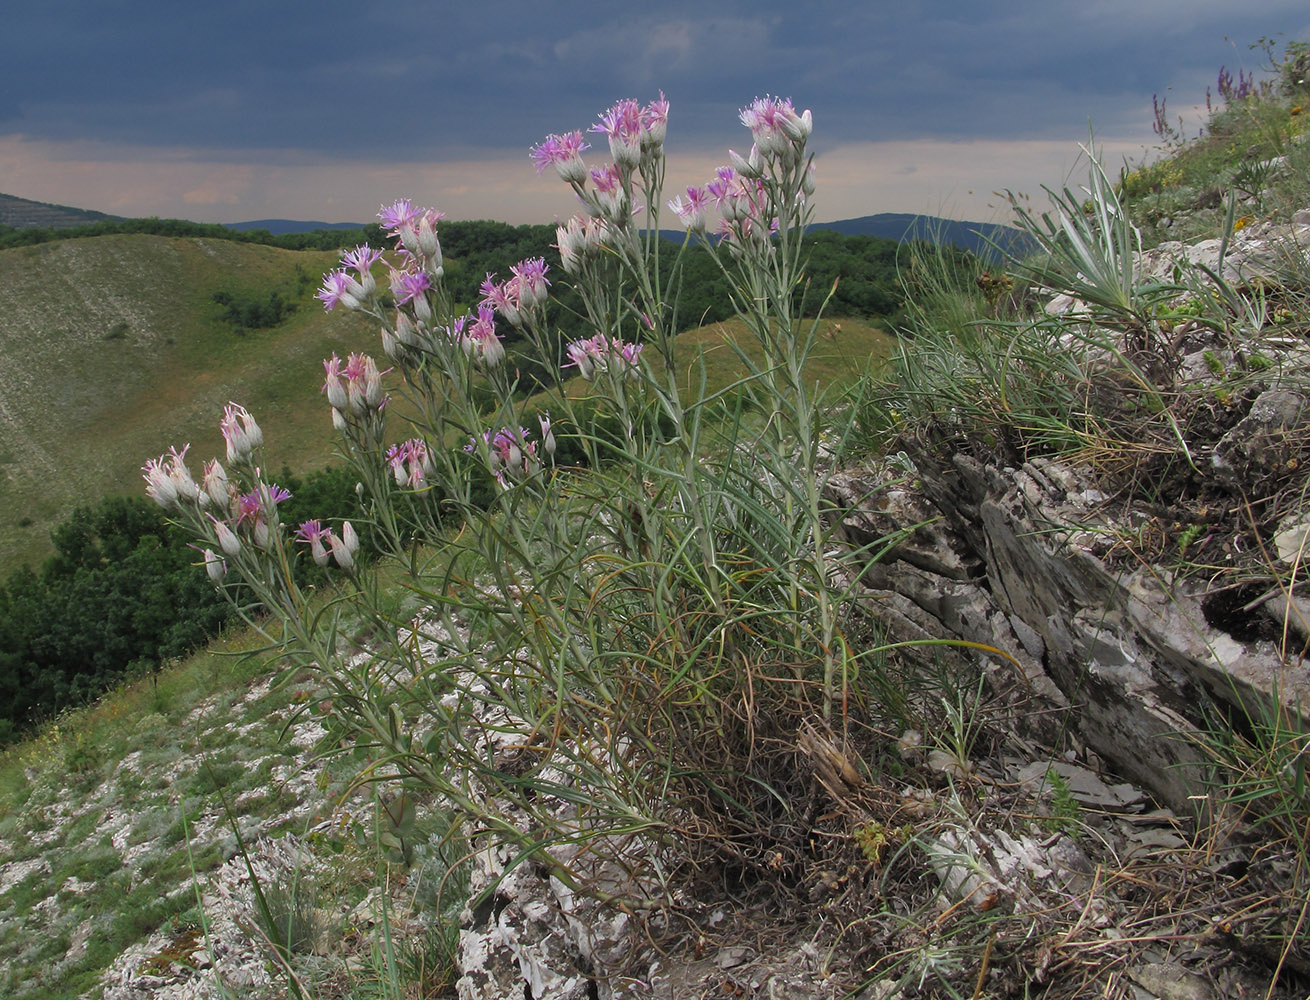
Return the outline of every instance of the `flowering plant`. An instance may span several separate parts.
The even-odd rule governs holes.
[[[585,210],[556,229],[561,268],[579,293],[588,336],[562,343],[546,315],[554,275],[541,257],[521,261],[505,279],[489,274],[475,310],[459,315],[445,286],[438,212],[398,200],[378,213],[392,246],[350,250],[317,293],[325,308],[361,311],[380,325],[387,370],[364,354],[326,360],[323,390],[372,522],[423,610],[397,615],[384,612],[371,571],[357,563],[355,528],[307,521],[292,534],[277,519],[278,490],[261,474],[259,430],[248,413],[233,405],[223,417],[229,468],[207,467],[203,487],[190,479],[183,448],[146,465],[147,491],[195,529],[211,579],[245,581],[280,625],[285,651],[322,672],[340,729],[376,754],[373,777],[418,781],[469,821],[468,832],[516,845],[566,884],[632,907],[667,902],[676,865],[724,851],[751,865],[754,839],[796,829],[780,791],[795,780],[797,753],[785,737],[807,720],[842,726],[855,699],[858,660],[842,630],[849,608],[823,497],[825,411],[803,375],[818,323],[799,314],[804,232],[815,181],[807,146],[813,119],[784,99],[759,98],[740,112],[754,144],[709,179],[666,203],[689,233],[680,249],[660,237],[669,104],[662,95],[653,102],[619,101],[590,130],[606,137],[611,160],[588,168],[582,130],[549,135],[530,152],[539,172],[553,168]],[[686,392],[675,351],[678,264],[685,253],[712,253],[760,353],[735,345],[744,374],[726,393]],[[564,365],[584,382],[555,386],[530,411],[501,342],[505,326],[546,364]],[[326,614],[297,589],[290,568],[298,556],[339,568],[339,593]],[[415,544],[447,513],[466,525],[437,548]],[[340,621],[347,612],[370,625],[368,648],[350,642]],[[586,470],[555,465],[560,434],[585,457]],[[387,426],[397,408],[409,424],[402,442]],[[618,428],[616,440],[598,430],[597,420]]]

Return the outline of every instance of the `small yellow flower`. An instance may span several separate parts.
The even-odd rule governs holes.
[[[1250,224],[1253,218],[1252,216],[1247,215],[1239,218],[1234,222],[1233,229],[1234,232],[1240,231]]]

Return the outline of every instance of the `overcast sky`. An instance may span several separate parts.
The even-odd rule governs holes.
[[[222,223],[272,217],[367,222],[381,204],[404,196],[459,217],[542,223],[574,213],[574,199],[554,176],[537,178],[527,150],[548,133],[585,128],[616,98],[653,99],[662,89],[670,100],[669,179],[679,184],[704,182],[729,148],[750,148],[736,111],[758,95],[782,95],[813,111],[818,170],[817,218],[828,220],[886,212],[926,213],[984,221],[1001,219],[997,188],[1029,192],[1063,182],[1091,128],[1111,165],[1150,154],[1153,93],[1166,97],[1171,118],[1195,112],[1222,66],[1260,73],[1265,58],[1248,47],[1261,37],[1310,41],[1310,4],[1303,0],[848,0],[816,3],[724,0],[649,4],[476,2],[222,0],[216,3],[35,0],[7,4],[0,30],[0,193],[131,216],[179,217]]]

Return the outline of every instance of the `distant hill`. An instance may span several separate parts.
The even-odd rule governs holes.
[[[1020,257],[1035,249],[1019,230],[1000,224],[950,220],[933,216],[922,216],[904,213],[882,213],[858,218],[811,224],[810,230],[831,230],[845,235],[874,236],[898,241],[921,240],[951,244],[983,256],[996,256],[997,248]],[[42,228],[67,228],[122,218],[104,213],[33,201],[0,193],[0,224],[19,229]],[[240,232],[263,230],[275,236],[308,233],[324,230],[363,229],[364,223],[308,221],[273,218],[223,224],[226,228]],[[680,243],[685,235],[679,230],[662,230],[662,236]]]
[[[365,224],[361,223],[341,222],[333,223],[314,221],[302,221],[283,219],[265,219],[234,223],[226,223],[227,228],[239,231],[264,230],[274,235],[308,233],[325,230],[363,229]]]
[[[950,220],[933,216],[919,216],[901,213],[882,213],[858,218],[809,224],[808,232],[827,230],[849,236],[868,236],[902,242],[917,240],[952,245],[986,258],[993,258],[1007,253],[1020,257],[1035,251],[1037,246],[1017,228],[997,224]],[[682,243],[685,234],[682,230],[662,229],[661,235],[674,242]]]
[[[107,220],[114,220],[120,217],[94,211],[34,201],[0,193],[0,224],[18,229],[45,228],[70,228]]]
[[[983,256],[994,255],[996,246],[1006,249],[1023,248],[1025,237],[1016,229],[998,224],[954,221],[936,217],[894,213],[882,213],[858,218],[811,224],[809,230],[830,230],[846,235],[874,236],[902,242],[909,240],[923,240],[952,244]],[[356,229],[364,227],[362,223],[334,223],[280,219],[263,219],[224,225],[236,231],[265,230],[274,235],[308,233],[321,230]],[[663,235],[676,242],[682,242],[683,234],[680,230],[663,230]]]
[[[950,220],[938,217],[896,213],[882,213],[859,218],[812,224],[810,230],[830,230],[846,235],[862,235],[882,237],[902,242],[914,240],[951,244],[984,257],[996,256],[997,249],[1020,256],[1036,248],[1027,236],[1015,228],[998,224]]]
[[[279,470],[285,462],[301,473],[330,463],[336,444],[320,394],[322,357],[376,348],[377,327],[352,314],[326,314],[313,297],[319,276],[337,263],[337,251],[294,251],[230,240],[139,235],[104,235],[0,250],[0,351],[7,373],[0,387],[0,543],[0,577],[22,562],[37,564],[50,553],[50,531],[79,504],[95,503],[102,495],[142,495],[140,464],[174,446],[192,442],[192,468],[224,450],[216,425],[226,401],[238,400],[254,410],[270,439],[268,466]],[[215,293],[237,302],[266,302],[273,291],[297,308],[273,328],[241,330],[228,321]]]

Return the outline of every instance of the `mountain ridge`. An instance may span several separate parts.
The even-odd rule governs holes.
[[[914,239],[948,243],[984,256],[994,256],[999,252],[1023,253],[1027,246],[1020,231],[1007,225],[892,212],[886,212],[851,218],[813,223],[807,228],[812,231],[829,230],[845,235],[874,236],[904,242]],[[96,211],[30,200],[0,193],[0,225],[18,229],[43,228],[66,228],[125,218]],[[221,224],[238,232],[264,230],[275,236],[330,230],[361,229],[366,223],[268,218]],[[667,230],[665,235],[681,241],[681,231]]]

